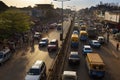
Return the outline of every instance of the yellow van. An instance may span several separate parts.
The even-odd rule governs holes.
[[[78,34],[72,34],[71,39],[71,47],[74,48],[78,48],[79,44],[79,39]]]
[[[88,35],[87,31],[85,31],[81,30],[80,33],[80,40],[85,41],[88,39]]]
[[[99,78],[104,77],[105,73],[105,65],[102,59],[98,53],[89,53],[88,55],[87,53],[86,60],[87,67],[89,71],[89,75],[92,77],[101,77]]]

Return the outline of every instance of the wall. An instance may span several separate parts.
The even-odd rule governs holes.
[[[119,14],[115,13],[105,12],[105,20],[114,22],[119,23],[120,19],[120,12]]]

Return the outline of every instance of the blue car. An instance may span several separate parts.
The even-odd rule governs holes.
[[[42,38],[40,42],[39,43],[39,47],[44,47],[48,45],[49,40],[46,38]]]
[[[100,42],[97,40],[92,40],[90,41],[89,42],[90,46],[94,47],[95,48],[100,48],[101,46]]]
[[[90,45],[84,45],[82,51],[82,53],[86,55],[88,53],[94,52],[93,51]]]

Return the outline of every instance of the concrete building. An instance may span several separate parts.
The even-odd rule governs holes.
[[[118,28],[120,31],[120,11],[106,11],[105,14],[104,20],[107,26],[108,25],[110,27],[114,28]]]

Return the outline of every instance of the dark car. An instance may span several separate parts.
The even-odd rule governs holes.
[[[100,48],[101,46],[100,42],[97,40],[90,40],[89,42],[90,46],[94,47],[95,48]]]
[[[118,33],[119,31],[120,30],[116,28],[112,28],[114,29],[111,29],[111,33],[114,34]]]
[[[43,47],[47,46],[49,41],[48,38],[42,38],[39,43],[39,47]]]
[[[53,41],[52,39],[48,45],[47,50],[48,48],[48,52],[54,51],[58,49],[58,40],[57,39],[53,39]]]
[[[69,58],[68,62],[69,60],[69,64],[79,64],[80,62],[80,58],[78,52],[73,51],[71,52],[70,53]]]

